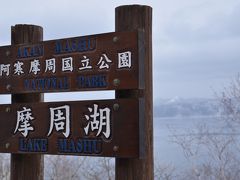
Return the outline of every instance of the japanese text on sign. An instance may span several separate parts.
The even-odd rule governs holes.
[[[90,130],[91,131],[93,132],[97,130],[96,137],[103,134],[106,139],[110,138],[111,131],[110,122],[111,112],[110,108],[107,107],[103,108],[99,108],[97,104],[93,104],[93,107],[88,107],[89,113],[92,113],[83,115],[86,117],[87,125],[84,129],[85,134],[88,135]],[[48,138],[51,134],[53,130],[54,130],[61,133],[67,138],[69,137],[70,133],[70,106],[68,105],[63,105],[63,106],[52,108],[51,106],[49,109],[50,115],[49,124],[49,129],[47,134]],[[15,135],[18,131],[19,132],[25,137],[27,137],[30,132],[35,130],[31,122],[35,119],[33,114],[31,108],[22,107],[22,110],[18,111],[17,112],[16,126],[14,132]]]
[[[13,65],[13,70],[10,70],[11,66],[11,64],[0,64],[0,76],[8,76],[10,75],[10,71],[13,71],[14,76],[15,75],[20,76],[26,73],[37,75],[42,71],[44,70],[44,73],[51,72],[52,74],[56,73],[56,61],[56,58],[46,59],[44,63],[43,62],[44,65],[41,71],[41,65],[40,60],[36,59],[30,61],[30,67],[28,71],[26,72],[25,73],[23,69],[24,65],[24,61],[16,61]],[[126,51],[128,52],[124,52],[118,53],[118,64],[117,69],[124,68],[131,68],[131,51]],[[99,59],[98,62],[94,66],[97,66],[99,70],[108,69],[110,69],[111,63],[112,65],[112,60],[106,55],[108,54],[102,54]],[[90,60],[87,56],[83,55],[82,59],[79,59],[79,67],[76,67],[77,71],[89,70],[93,69],[93,66]],[[61,72],[71,72],[74,70],[73,61],[73,57],[68,57],[66,58],[62,58],[61,68]]]

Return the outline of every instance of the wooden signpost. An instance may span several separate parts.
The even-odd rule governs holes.
[[[44,176],[43,174],[44,164],[44,157],[40,154],[16,154],[12,153],[11,156],[11,180],[42,180]],[[43,31],[42,27],[33,25],[16,25],[11,28],[11,44],[14,45],[21,44],[38,43],[43,40]],[[27,94],[12,94],[11,98],[13,104],[22,103],[42,102],[43,100],[43,94],[39,93],[29,93]]]
[[[146,26],[147,22],[151,25],[151,10],[145,6],[125,6],[116,10],[116,32],[110,33],[46,41],[42,41],[42,27],[30,25],[17,25],[12,28],[12,45],[0,47],[0,94],[12,94],[12,104],[0,105],[0,152],[7,153],[12,153],[11,160],[11,179],[43,179],[43,158],[40,154],[70,155],[116,157],[116,179],[153,179],[152,138],[152,97],[151,44],[151,30]],[[88,91],[92,90],[116,90],[116,99],[110,100],[101,100],[46,103],[42,102],[43,97],[42,93],[55,92]],[[125,27],[121,18],[129,17]]]
[[[139,91],[127,90],[120,90],[116,91],[116,98],[123,98],[144,97],[144,115],[142,123],[140,123],[142,135],[141,133],[140,144],[145,147],[143,149],[144,158],[134,158],[128,159],[116,158],[116,179],[119,180],[127,179],[128,180],[154,180],[153,171],[153,109],[152,70],[152,8],[148,6],[134,5],[126,6],[120,6],[115,9],[115,31],[127,31],[138,30],[143,32],[143,38],[138,40],[143,42],[143,46],[138,48],[141,53],[139,57],[143,58],[143,62],[144,79],[145,85],[142,93],[139,94]]]

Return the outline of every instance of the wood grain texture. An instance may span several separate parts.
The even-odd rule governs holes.
[[[116,180],[154,180],[153,169],[153,113],[152,109],[153,105],[152,96],[152,8],[148,6],[134,5],[130,5],[128,6],[121,6],[116,8],[115,13],[115,30],[120,31],[139,30],[144,33],[144,46],[143,50],[144,60],[144,75],[145,87],[141,93],[136,91],[134,92],[130,90],[129,91],[121,90],[116,92],[116,98],[126,98],[142,96],[144,99],[145,112],[143,125],[144,137],[143,142],[140,146],[144,146],[144,157],[140,159],[126,159],[116,158]]]
[[[26,154],[22,155],[16,154],[11,154],[11,180],[43,180],[43,176],[44,158],[42,155],[35,155]],[[16,25],[11,28],[11,41],[12,45],[22,44],[29,43],[36,43],[43,40],[43,31],[42,27],[33,25]],[[12,94],[12,103],[18,103],[35,102],[39,102],[43,101],[43,94]]]

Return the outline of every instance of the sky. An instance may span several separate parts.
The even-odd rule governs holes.
[[[153,9],[153,81],[154,100],[177,97],[188,98],[213,98],[215,92],[220,93],[237,75],[240,70],[240,53],[239,49],[240,45],[240,0],[165,0],[145,1],[141,0],[137,1],[130,0],[114,1],[107,0],[103,1],[91,0],[86,1],[72,0],[44,0],[40,1],[26,0],[17,1],[10,0],[1,2],[0,11],[0,46],[6,45],[10,45],[10,27],[16,24],[33,24],[42,26],[44,30],[44,40],[48,40],[78,36],[110,32],[114,32],[115,7],[122,5],[138,4],[151,6]],[[94,96],[105,98],[113,95],[112,91],[109,95],[103,92]],[[71,97],[79,96],[79,94],[74,93]],[[51,94],[53,98],[59,96]]]

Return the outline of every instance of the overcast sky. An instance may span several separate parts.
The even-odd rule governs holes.
[[[153,9],[153,39],[154,99],[171,98],[177,96],[185,98],[198,97],[213,97],[214,91],[221,91],[237,74],[240,70],[240,10],[240,0],[171,0],[141,1],[114,1],[107,0],[103,1],[95,0],[82,1],[76,0],[45,0],[40,1],[26,0],[9,0],[1,2],[0,11],[0,45],[10,45],[10,26],[17,24],[35,24],[44,27],[44,40],[110,32],[114,31],[115,7],[120,5],[135,4],[150,5]]]

